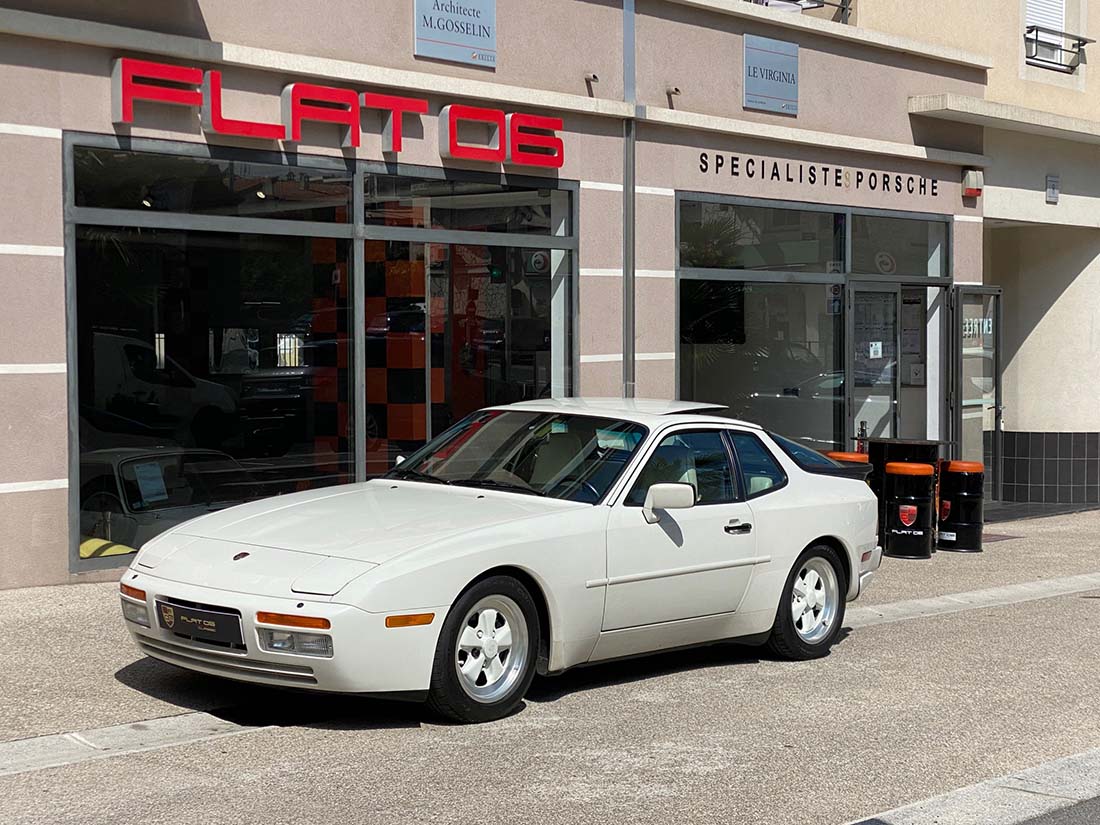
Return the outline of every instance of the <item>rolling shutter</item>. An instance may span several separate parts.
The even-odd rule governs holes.
[[[1060,31],[1065,31],[1065,0],[1027,0],[1026,9],[1026,25],[1036,25]],[[1040,39],[1048,40],[1059,39],[1050,35],[1040,34]]]

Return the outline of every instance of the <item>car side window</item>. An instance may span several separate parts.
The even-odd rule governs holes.
[[[760,495],[784,484],[787,476],[758,437],[748,432],[730,431],[728,434],[732,442],[741,470],[748,497],[750,498]]]
[[[641,506],[651,485],[658,483],[690,483],[696,491],[696,502],[700,505],[736,501],[736,484],[729,457],[719,431],[696,431],[676,433],[663,438],[649,459],[624,502],[627,506]]]

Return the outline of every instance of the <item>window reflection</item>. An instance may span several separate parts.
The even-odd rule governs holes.
[[[844,257],[844,214],[719,203],[685,201],[681,205],[680,228],[680,263],[681,267],[821,272],[842,272]]]
[[[75,202],[77,206],[277,219],[329,222],[348,222],[350,210],[352,172],[345,170],[335,171],[305,167],[84,147],[73,149],[75,172]]]
[[[569,234],[570,228],[569,193],[563,190],[518,186],[489,182],[418,178],[387,175],[367,175],[366,182],[365,222],[369,225],[409,227],[541,235]]]
[[[840,449],[843,442],[844,404],[844,374],[842,318],[833,285],[760,283],[717,280],[682,280],[680,287],[680,392],[683,399],[727,404],[729,415],[766,425],[770,429],[820,449]]]
[[[351,480],[353,470],[350,431],[348,242],[328,239],[79,226],[76,245],[81,467],[82,553],[101,553],[104,545],[82,539],[105,539],[116,545],[135,549],[154,535],[196,515],[245,500]]]

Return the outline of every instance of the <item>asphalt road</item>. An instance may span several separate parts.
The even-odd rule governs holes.
[[[101,751],[67,764],[0,775],[0,820],[6,823],[311,823],[622,822],[844,823],[1089,749],[1100,741],[1095,627],[1100,623],[1100,589],[854,628],[823,661],[784,663],[753,649],[727,645],[581,669],[536,683],[522,711],[507,719],[483,726],[440,725],[417,706],[265,690],[183,672],[141,657],[124,634],[111,584],[0,592],[0,633],[6,642],[0,676],[0,774],[5,771],[4,754],[48,744],[34,737],[122,726],[123,737],[163,724],[157,719],[202,711],[234,733],[148,750]],[[997,525],[996,532],[1018,537],[993,544],[980,556],[940,554],[926,562],[885,561],[881,577],[859,608],[1100,571],[1095,544],[1100,512]],[[89,733],[90,748],[107,735]]]

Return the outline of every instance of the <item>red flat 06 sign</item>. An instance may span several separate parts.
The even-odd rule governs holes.
[[[140,101],[188,107],[198,110],[204,132],[269,141],[300,142],[304,122],[332,123],[339,130],[341,147],[360,147],[362,110],[377,110],[382,114],[382,142],[384,152],[401,153],[403,146],[403,117],[427,114],[430,105],[427,99],[366,92],[320,84],[295,82],[285,86],[281,94],[281,122],[266,122],[228,118],[222,107],[222,72],[127,58],[115,59],[112,72],[113,102],[112,121],[117,124],[134,124],[134,103]],[[564,144],[557,134],[564,124],[560,118],[457,104],[444,105],[439,116],[440,155],[444,158],[542,168],[561,168],[564,162]]]

